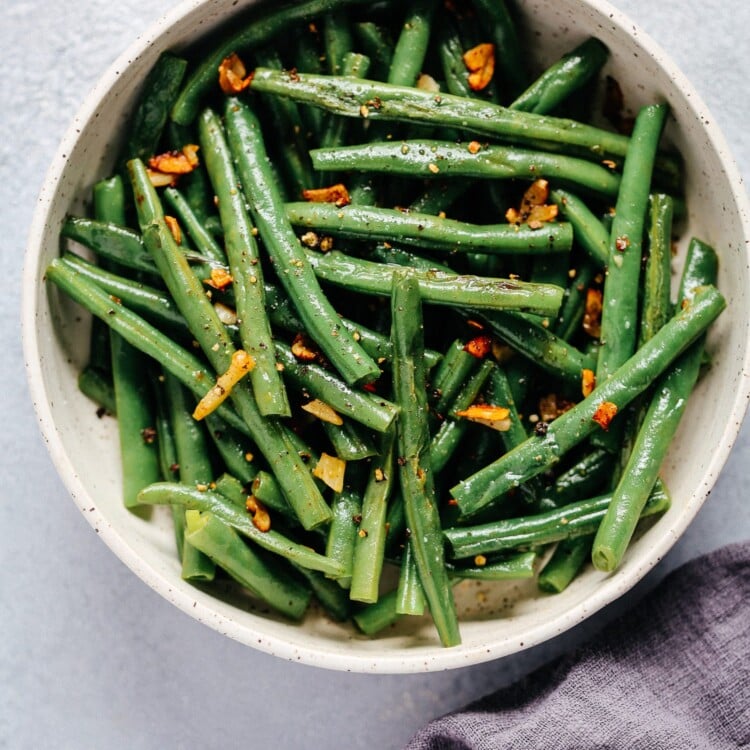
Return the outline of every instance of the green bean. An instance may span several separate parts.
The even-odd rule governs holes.
[[[162,481],[176,481],[179,477],[179,467],[177,449],[172,428],[170,412],[164,381],[164,371],[152,378],[154,384],[156,407],[155,421],[157,434],[157,443],[161,476]],[[179,560],[183,561],[184,535],[186,522],[184,509],[173,505],[171,509],[175,542]]]
[[[360,383],[377,378],[380,371],[375,362],[370,358],[342,325],[334,309],[322,293],[317,280],[297,238],[284,216],[282,202],[266,167],[267,160],[257,120],[248,107],[236,99],[230,98],[227,103],[226,120],[229,144],[237,163],[239,175],[259,231],[274,262],[282,285],[294,303],[307,331],[320,347],[347,383]]]
[[[415,86],[423,65],[430,39],[433,18],[435,10],[438,4],[437,0],[410,0],[406,12],[406,17],[402,25],[400,34],[392,56],[388,78],[389,84],[407,86]]]
[[[496,552],[548,544],[564,539],[584,536],[595,531],[612,499],[612,494],[608,493],[594,498],[575,502],[558,509],[535,515],[497,521],[473,527],[457,527],[446,529],[444,535],[454,558],[458,559]],[[666,511],[670,505],[670,496],[660,481],[653,489],[641,515],[645,517]]]
[[[666,104],[642,107],[637,118],[631,145],[624,166],[622,187],[618,199],[611,232],[609,258],[603,297],[600,341],[602,345],[599,355],[596,373],[598,383],[603,383],[635,351],[638,331],[634,322],[638,314],[638,286],[640,274],[643,236],[654,158],[667,113]]]
[[[495,47],[496,64],[509,97],[513,97],[525,89],[527,78],[524,63],[524,58],[515,23],[507,5],[504,0],[475,0],[475,4],[483,28],[487,29],[492,36]]]
[[[139,357],[133,356],[133,348],[119,336],[112,336],[111,341],[113,368],[113,380],[120,438],[120,450],[122,465],[123,500],[126,507],[131,508],[137,507],[137,495],[142,488],[160,479],[158,455],[154,432],[154,417],[151,406],[151,395],[148,382],[144,376],[144,364]]]
[[[101,180],[93,186],[93,213],[97,219],[110,222],[122,226],[126,225],[124,185],[121,176],[117,175],[111,178]],[[110,344],[110,332],[106,325],[94,317],[91,328],[89,355],[89,367],[94,367],[104,373],[111,373],[112,363]],[[106,261],[100,260],[103,265],[107,265]]]
[[[214,481],[212,488],[222,495],[234,505],[243,510],[247,510],[247,502],[248,494],[246,488],[240,480],[230,474],[224,473]]]
[[[450,253],[456,251],[490,253],[531,254],[569,251],[572,245],[573,233],[570,225],[563,223],[547,223],[542,230],[529,229],[528,225],[517,227],[511,224],[479,225],[419,213],[405,212],[394,209],[352,205],[341,209],[333,204],[289,203],[285,207],[287,217],[294,227],[304,229],[308,228],[346,238],[390,241],[396,236],[400,244],[418,246]]]
[[[604,383],[599,384],[589,396],[553,421],[544,436],[533,436],[513,450],[456,486],[451,491],[463,514],[470,514],[489,504],[495,498],[551,467],[567,452],[593,432],[598,426],[593,418],[603,403],[614,404],[617,410],[622,410],[640,393],[644,391],[693,341],[699,337],[724,308],[725,300],[714,287],[704,287],[696,295],[691,304],[681,311]]]
[[[140,222],[145,225],[144,240],[188,326],[216,371],[220,373],[227,370],[235,349],[226,331],[183,255],[179,251],[161,216],[161,207],[141,163],[136,160],[129,163],[135,190]],[[255,443],[273,469],[284,492],[305,528],[313,528],[330,520],[330,512],[307,468],[289,448],[289,437],[287,428],[278,422],[262,416],[245,381],[241,381],[232,391],[231,399],[245,422]]]
[[[688,398],[698,378],[704,347],[704,337],[700,337],[675,361],[658,382],[626,466],[613,495],[612,503],[597,532],[592,551],[592,561],[597,569],[610,573],[617,568],[633,535],[641,510],[658,475],[659,469],[684,412]],[[695,302],[697,297],[693,298],[693,285],[697,277],[704,283],[714,283],[717,273],[717,258],[712,248],[693,238],[679,297],[681,304]]]
[[[161,327],[185,337],[190,332],[172,299],[162,291],[138,282],[118,276],[88,262],[73,253],[66,252],[63,256],[70,267],[74,268],[78,274],[90,280],[129,308]]]
[[[334,577],[342,588],[349,589],[351,584],[355,543],[358,528],[357,519],[361,517],[361,504],[362,500],[360,492],[351,486],[345,486],[343,492],[335,492],[331,504],[333,515],[328,533],[326,548],[326,557],[339,562],[342,572]]]
[[[420,294],[424,302],[460,307],[495,310],[506,309],[523,310],[541,314],[554,313],[558,309],[562,296],[562,290],[556,287],[531,284],[513,280],[463,275],[435,270],[431,271],[415,271],[415,277],[419,280]],[[396,267],[363,260],[334,251],[323,254],[308,251],[306,255],[318,277],[330,283],[367,294],[389,296],[389,278]]]
[[[253,233],[253,229],[240,192],[230,153],[219,118],[210,110],[205,110],[199,118],[200,140],[207,170],[217,198],[221,220],[225,230],[224,237],[229,263],[243,348],[253,357],[255,364],[250,374],[254,397],[261,415],[289,416],[291,411],[281,376],[276,366],[275,348],[265,307],[263,279],[258,247]]]
[[[586,84],[593,76],[597,74],[608,58],[608,50],[602,42],[595,38],[589,38],[552,65],[535,81],[509,105],[509,109],[545,114],[551,112],[572,93]]]
[[[488,580],[510,580],[532,578],[534,574],[537,555],[535,551],[526,551],[504,558],[487,562],[481,565],[467,566],[457,566],[453,564],[448,564],[448,569],[452,577],[463,579]]]
[[[300,566],[296,566],[300,574],[304,577],[311,588],[316,598],[329,617],[338,622],[343,622],[349,619],[351,611],[351,607],[346,589],[339,586],[337,582],[317,571],[308,569]]]
[[[296,45],[294,62],[298,71],[306,73],[320,74],[324,72],[321,58],[324,57],[319,42],[319,30],[316,25],[306,24],[301,32]],[[300,113],[305,125],[306,134],[309,140],[313,140],[315,136],[322,131],[325,113],[319,109],[311,107],[301,107]]]
[[[136,158],[145,159],[156,154],[159,142],[184,76],[187,65],[187,61],[165,51],[159,58],[146,78],[138,107],[135,111],[124,151],[124,159]]]
[[[391,61],[393,57],[394,47],[393,43],[385,29],[372,22],[357,22],[353,26],[353,31],[359,44],[373,63],[374,79],[381,80],[387,79]]]
[[[639,347],[653,336],[667,321],[671,312],[670,288],[671,268],[671,232],[673,212],[673,203],[671,197],[661,194],[650,195],[650,223],[648,229],[649,245],[647,262],[644,271],[643,296],[641,319],[638,340]]]
[[[401,565],[396,606],[396,612],[403,615],[420,616],[424,614],[425,604],[425,598],[413,549],[413,545],[410,541],[405,547]]]
[[[457,25],[449,17],[443,19],[438,29],[438,53],[447,90],[452,96],[475,97],[484,92],[474,92],[470,87],[468,81],[468,71],[464,62],[463,57],[465,50]]]
[[[441,472],[453,455],[465,433],[469,423],[456,416],[456,412],[467,409],[476,399],[494,367],[491,361],[485,360],[476,372],[464,383],[450,405],[448,412],[430,443],[431,464],[433,472],[437,474]]]
[[[261,531],[254,526],[249,515],[229,502],[219,493],[209,490],[203,491],[180,484],[161,482],[146,487],[139,493],[138,502],[143,505],[156,505],[177,504],[189,509],[194,509],[212,513],[262,548],[305,567],[333,576],[339,576],[343,572],[339,563],[315,552],[310,548],[292,541],[273,529]]]
[[[611,476],[612,468],[612,455],[602,449],[595,449],[576,462],[572,467],[558,477],[539,500],[538,507],[541,512],[561,507],[583,497],[590,497],[600,490],[606,479]]]
[[[299,620],[304,615],[310,600],[310,591],[293,576],[289,575],[288,569],[272,558],[264,558],[248,546],[234,529],[212,514],[188,511],[186,541],[228,572],[230,576],[274,609],[292,619]]]
[[[183,483],[193,487],[200,485],[207,486],[213,478],[213,468],[208,456],[206,436],[201,425],[192,418],[192,406],[182,385],[176,378],[167,372],[164,376],[164,389],[168,406],[172,435],[176,448],[179,479]],[[182,567],[182,577],[186,580],[209,581],[215,578],[215,566],[212,560],[183,540],[181,555]],[[184,531],[185,523],[183,518],[179,525]]]
[[[112,415],[116,415],[116,404],[114,390],[111,379],[106,377],[98,368],[86,367],[81,373],[78,378],[78,388],[83,394],[95,402],[102,409],[107,413]]]
[[[326,14],[323,20],[323,41],[325,50],[326,62],[329,73],[335,75],[344,75],[344,56],[352,51],[354,45],[352,31],[345,11],[334,11]]]
[[[601,159],[625,156],[630,138],[566,119],[513,110],[480,100],[445,94],[436,94],[411,87],[349,79],[343,77],[302,74],[293,77],[286,73],[262,68],[255,71],[251,87],[255,91],[285,96],[344,116],[377,120],[423,123],[437,127],[455,128],[467,134],[517,143],[531,143],[550,148],[561,146],[579,148],[581,153],[588,150],[592,158]]]
[[[411,534],[410,539],[425,596],[442,643],[447,646],[460,643],[455,605],[445,568],[440,523],[436,502],[429,450],[429,435],[425,386],[425,370],[422,358],[423,332],[419,280],[411,272],[399,271],[394,274],[392,301],[392,338],[394,345],[393,383],[397,401],[402,409],[398,425],[398,439],[399,471],[407,521]]]
[[[206,228],[202,220],[197,216],[189,202],[181,192],[175,188],[169,187],[163,191],[163,198],[174,211],[178,219],[195,245],[200,254],[217,262],[226,265],[227,261],[224,251],[212,235]]]
[[[538,586],[540,590],[549,593],[561,593],[570,583],[580,570],[590,555],[592,540],[592,534],[563,540],[559,542],[552,556],[538,577]]]
[[[106,260],[131,269],[152,274],[157,273],[153,262],[144,247],[140,234],[134,230],[108,222],[103,222],[81,217],[67,217],[61,228],[61,236],[79,243],[92,250]]]
[[[348,386],[328,370],[314,363],[304,363],[297,360],[290,348],[280,342],[276,343],[279,361],[283,365],[285,377],[298,388],[309,393],[323,401],[341,414],[381,433],[388,429],[399,412],[395,404],[374,394]]]
[[[354,613],[353,620],[363,634],[371,636],[394,624],[400,616],[395,608],[399,590],[395,589],[380,597],[377,602],[365,606]]]
[[[393,142],[388,141],[331,149],[316,149],[310,152],[314,169],[328,171],[359,171],[373,173],[393,174],[432,179],[436,177],[468,177],[487,180],[509,179],[516,178],[534,180],[542,177],[569,182],[608,197],[617,195],[620,184],[620,175],[597,164],[572,156],[497,145],[482,145],[478,151],[464,144],[460,145],[449,141],[424,140]]]
[[[349,420],[344,420],[340,426],[327,422],[322,422],[321,425],[333,447],[337,456],[345,461],[359,461],[377,454],[377,450],[372,439],[360,426]]]
[[[247,25],[220,41],[215,48],[206,55],[200,65],[191,73],[171,111],[172,120],[187,126],[198,114],[203,97],[214,87],[217,81],[217,70],[223,59],[232,53],[254,48],[267,43],[272,39],[297,23],[308,23],[314,18],[330,11],[342,9],[355,5],[366,4],[366,0],[306,0],[291,6],[287,6],[264,13],[249,20]]]
[[[373,458],[367,484],[362,496],[361,519],[355,541],[350,592],[351,600],[371,603],[377,601],[380,578],[383,566],[386,540],[388,530],[386,522],[388,501],[395,483],[394,449],[395,445],[395,430],[382,435],[379,453]]]
[[[609,233],[605,228],[602,223],[579,197],[565,190],[557,189],[550,192],[550,197],[553,203],[558,206],[560,214],[571,223],[576,241],[588,254],[599,268],[606,267],[609,261]]]

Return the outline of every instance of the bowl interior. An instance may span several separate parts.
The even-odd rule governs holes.
[[[310,612],[301,626],[283,622],[229,585],[218,596],[181,580],[168,513],[154,512],[150,520],[126,511],[121,504],[117,430],[113,419],[96,417],[96,409],[76,388],[77,373],[85,362],[90,321],[85,314],[42,282],[45,267],[60,250],[59,228],[66,213],[81,213],[94,182],[109,173],[118,134],[145,76],[162,50],[182,47],[254,3],[216,0],[183,4],[136,41],[86,100],[48,174],[30,236],[25,277],[24,336],[29,382],[40,422],[55,464],[78,505],[112,550],[150,585],[183,610],[221,632],[267,652],[321,666],[359,671],[408,672],[457,667],[503,656],[560,633],[628,590],[665,554],[693,518],[718,475],[739,428],[748,395],[747,360],[748,324],[748,202],[722,139],[694,91],[658,48],[623,16],[605,3],[588,0],[526,0],[519,2],[536,64],[550,63],[589,35],[598,36],[612,51],[606,72],[618,79],[630,108],[666,98],[673,112],[666,134],[686,158],[688,212],[675,261],[678,269],[690,236],[696,235],[715,246],[721,256],[720,285],[730,307],[712,329],[709,342],[713,363],[690,403],[662,473],[674,497],[673,508],[637,538],[620,570],[609,577],[588,569],[561,596],[540,595],[534,582],[492,584],[465,581],[455,589],[462,618],[463,645],[447,650],[440,647],[428,620],[413,617],[374,640],[363,637],[353,629],[329,622],[318,610]]]

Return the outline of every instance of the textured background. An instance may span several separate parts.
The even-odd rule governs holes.
[[[485,665],[441,674],[393,677],[340,674],[287,663],[232,642],[183,615],[144,585],[107,550],[77,511],[55,473],[38,432],[24,381],[18,318],[23,247],[44,172],[70,119],[103,69],[132,41],[138,32],[174,4],[166,0],[79,0],[75,3],[4,1],[0,38],[4,59],[0,85],[0,221],[6,292],[0,298],[0,380],[3,384],[0,528],[0,748],[98,748],[267,747],[398,748],[424,722],[511,681],[581,641],[635,601],[667,571],[686,560],[727,543],[750,537],[750,514],[747,503],[750,470],[750,433],[746,427],[713,494],[695,522],[659,568],[627,597],[568,634],[522,654]],[[750,137],[746,123],[748,46],[744,30],[750,26],[750,5],[743,0],[682,0],[677,11],[651,0],[617,0],[616,4],[667,50],[699,90],[726,136],[745,177],[750,173]]]

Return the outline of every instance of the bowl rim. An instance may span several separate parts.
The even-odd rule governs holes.
[[[44,179],[30,227],[24,260],[21,329],[27,382],[42,436],[61,480],[88,522],[117,557],[151,588],[191,617],[246,645],[285,659],[336,670],[388,674],[427,672],[463,667],[504,657],[547,640],[574,627],[631,589],[663,558],[692,521],[714,485],[728,457],[741,426],[750,395],[750,345],[745,351],[740,382],[734,397],[732,410],[718,446],[707,466],[704,483],[692,495],[682,513],[676,517],[645,563],[637,567],[621,569],[601,582],[594,594],[553,619],[542,621],[524,634],[522,643],[511,637],[477,645],[415,650],[411,656],[401,647],[393,652],[355,654],[344,648],[304,645],[266,632],[262,637],[183,591],[176,589],[168,578],[144,562],[123,536],[110,524],[90,497],[63,446],[52,415],[45,386],[36,364],[40,361],[40,344],[36,328],[36,315],[40,250],[49,212],[66,169],[67,158],[80,134],[127,65],[160,40],[170,27],[212,0],[183,0],[146,28],[110,65],[84,99],[59,146]],[[605,0],[578,0],[586,7],[604,16],[628,36],[634,36],[685,95],[696,118],[703,122],[706,136],[716,152],[731,184],[743,227],[745,258],[750,252],[750,203],[739,171],[718,125],[695,88],[661,47],[632,20]]]

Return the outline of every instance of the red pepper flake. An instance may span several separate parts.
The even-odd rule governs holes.
[[[365,391],[372,393],[377,393],[377,388],[375,384],[373,383],[367,383],[362,386]]]
[[[612,420],[616,415],[618,411],[617,405],[611,402],[605,401],[600,404],[592,418],[604,431],[608,430]]]
[[[153,427],[147,427],[141,430],[141,435],[144,442],[149,445],[153,444],[156,440],[157,436],[157,430]]]
[[[625,252],[630,245],[630,239],[626,236],[620,236],[615,239],[615,247],[617,251],[621,252]]]
[[[301,191],[304,199],[311,202],[326,203],[332,203],[339,207],[343,207],[351,203],[351,199],[347,189],[343,184],[339,183],[331,186],[317,189],[308,189]]]
[[[480,335],[468,341],[462,349],[478,359],[482,359],[488,356],[492,350],[492,338],[487,335]]]
[[[468,150],[472,155],[476,155],[481,149],[481,145],[479,141],[473,140],[468,145]]]

